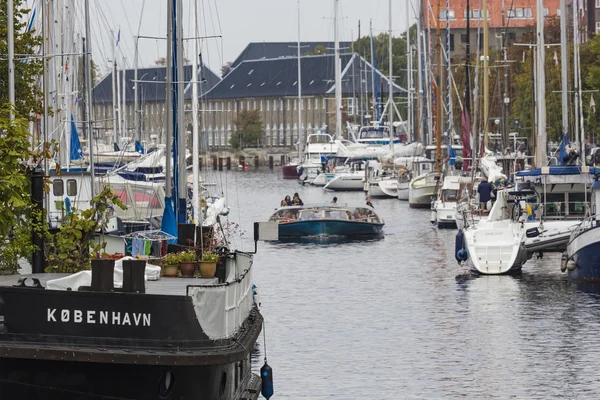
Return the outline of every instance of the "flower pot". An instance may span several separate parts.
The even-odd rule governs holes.
[[[163,276],[168,277],[176,277],[178,276],[179,266],[175,265],[166,265],[168,266],[163,266]]]
[[[180,262],[180,267],[182,274],[182,276],[187,277],[193,277],[197,267],[197,262],[182,262],[181,264]]]
[[[212,262],[202,261],[200,263],[200,273],[203,278],[213,278],[215,274],[216,270],[216,262]]]

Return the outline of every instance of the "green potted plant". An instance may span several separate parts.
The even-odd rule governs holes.
[[[203,278],[213,278],[215,274],[216,270],[216,265],[219,259],[219,255],[213,252],[209,251],[202,252],[202,259],[200,262],[200,273]]]
[[[163,263],[162,268],[163,276],[168,277],[177,277],[178,275],[180,263],[180,258],[179,253],[167,253],[163,258]]]
[[[193,249],[189,251],[181,252],[179,256],[179,262],[180,262],[179,266],[181,270],[182,276],[187,277],[193,277],[197,267],[196,253]]]

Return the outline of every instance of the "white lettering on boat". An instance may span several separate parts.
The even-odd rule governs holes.
[[[136,313],[109,311],[82,310],[74,309],[76,310],[49,308],[47,310],[47,322],[79,323],[121,326],[140,326],[147,327],[151,326],[151,313]],[[57,313],[60,313],[60,320],[57,319]],[[96,315],[99,315],[99,319],[96,319]]]

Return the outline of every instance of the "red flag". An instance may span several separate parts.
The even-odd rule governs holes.
[[[463,157],[463,163],[462,170],[467,171],[469,167],[470,160],[468,159],[471,157],[470,138],[470,116],[468,110],[465,108],[462,113],[461,119],[462,125],[462,133],[463,151],[462,149]]]

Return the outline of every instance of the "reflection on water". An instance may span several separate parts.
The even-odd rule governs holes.
[[[309,399],[514,398],[597,398],[600,394],[600,385],[596,378],[597,355],[600,348],[600,287],[569,283],[559,269],[559,256],[546,254],[542,260],[530,260],[518,276],[472,276],[454,260],[454,230],[437,230],[429,224],[429,211],[409,209],[407,203],[392,199],[373,201],[377,212],[386,222],[383,240],[327,241],[292,243],[259,243],[255,264],[254,278],[259,288],[266,325],[269,363],[274,369],[277,399]],[[241,222],[242,228],[251,233],[252,221],[266,221],[286,194],[299,193],[305,203],[329,201],[335,195],[341,203],[365,204],[363,193],[326,192],[322,189],[282,180],[276,172],[230,172],[221,177],[232,211],[229,218]],[[262,364],[264,349],[262,334],[257,345],[261,355],[252,352],[256,371]],[[254,248],[249,234],[240,244],[247,250]]]

